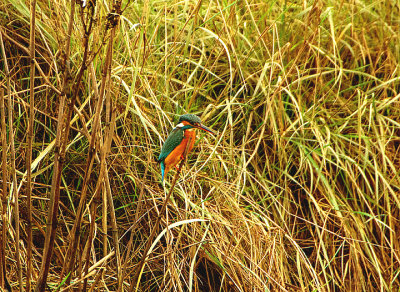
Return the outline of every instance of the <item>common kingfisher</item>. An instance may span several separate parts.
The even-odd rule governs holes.
[[[195,129],[199,129],[210,133],[215,134],[212,130],[201,124],[201,121],[199,117],[193,114],[185,114],[180,116],[178,124],[171,132],[167,138],[161,150],[158,160],[160,162],[162,175],[162,181],[164,181],[164,176],[169,172],[171,168],[177,165],[184,157],[183,157],[186,147],[188,147],[187,154],[191,151],[194,145],[196,136]],[[190,144],[187,146],[187,145],[190,139]]]

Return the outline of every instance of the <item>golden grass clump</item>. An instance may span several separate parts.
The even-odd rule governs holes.
[[[121,1],[87,1],[84,8],[80,1],[41,1],[12,0],[0,3],[0,49],[1,179],[0,288],[33,291],[396,291],[400,288],[400,182],[399,178],[400,110],[400,8],[396,1]],[[187,158],[180,173],[172,171],[163,186],[157,159],[162,144],[180,115],[189,112],[199,115],[204,123],[219,134],[212,136],[198,133],[195,149]]]

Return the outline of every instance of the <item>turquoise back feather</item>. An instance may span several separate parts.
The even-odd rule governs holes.
[[[169,135],[166,140],[163,146],[162,147],[158,160],[158,162],[164,162],[165,158],[181,143],[184,137],[184,127],[180,128],[174,128]]]

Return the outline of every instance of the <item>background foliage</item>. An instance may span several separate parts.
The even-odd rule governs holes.
[[[28,0],[0,1],[2,47],[0,87],[4,89],[4,117],[7,122],[2,129],[8,140],[0,146],[7,155],[2,160],[2,221],[6,274],[13,289],[37,284],[46,248],[45,240],[55,174],[60,173],[60,194],[54,245],[46,287],[50,289],[169,291],[394,291],[400,289],[399,200],[400,90],[400,9],[398,1],[230,1],[141,1],[116,3],[89,1],[84,9],[76,2],[72,23],[70,1],[38,1],[33,15]],[[156,162],[160,147],[180,115],[188,112],[198,114],[204,123],[219,133],[214,137],[202,133],[176,184],[165,212],[159,213],[174,174],[169,175],[165,188],[161,185],[159,166]],[[154,246],[138,278],[134,276],[144,255],[146,241],[154,228],[158,228],[157,238],[150,238]],[[32,206],[28,199],[27,164],[32,167]],[[29,121],[31,104],[34,108],[33,141],[29,148]],[[32,242],[32,270],[27,277],[28,242]],[[29,47],[35,46],[35,73],[30,68]],[[32,215],[32,240],[26,229]],[[18,206],[16,210],[14,185],[18,186]],[[16,225],[20,230],[20,245],[17,249]],[[34,39],[30,38],[33,18],[35,22]],[[59,157],[63,158],[60,170],[55,167]],[[159,229],[154,223],[159,215],[161,219]],[[57,136],[66,138],[57,145]],[[77,240],[76,249],[71,248],[73,240]],[[32,151],[32,165],[27,156]],[[67,269],[72,257],[72,269]]]

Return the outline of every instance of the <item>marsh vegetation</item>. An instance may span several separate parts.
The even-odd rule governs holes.
[[[109,291],[398,291],[400,287],[400,167],[400,9],[398,1],[270,1],[266,0],[222,1],[87,1],[85,8],[79,1],[3,0],[0,4],[1,219],[0,282],[4,271],[13,290]],[[183,113],[195,113],[218,134],[214,136],[199,133],[194,150],[189,156],[174,186],[175,171],[170,172],[163,187],[157,158],[163,142]],[[164,209],[165,197],[172,190]]]

